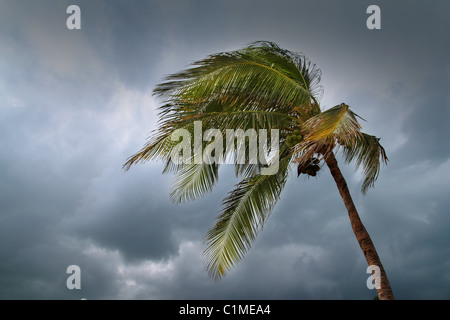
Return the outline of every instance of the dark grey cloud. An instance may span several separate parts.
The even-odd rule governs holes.
[[[450,118],[450,101],[447,95],[442,94],[450,87],[450,79],[448,70],[450,70],[450,63],[443,66],[442,70],[425,80],[426,83],[420,88],[411,104],[411,109],[404,122],[402,129],[403,133],[407,136],[409,143],[402,148],[408,156],[419,161],[427,160],[439,163],[447,161],[450,154],[450,142],[442,137],[449,136],[450,132],[448,121]]]
[[[173,239],[171,224],[174,220],[173,213],[170,212],[170,202],[162,201],[159,193],[154,189],[169,189],[161,187],[165,184],[160,181],[154,181],[150,176],[160,174],[156,171],[144,171],[149,177],[140,179],[134,175],[135,180],[140,181],[141,187],[146,184],[146,188],[140,188],[139,184],[131,183],[130,178],[124,179],[124,173],[117,170],[116,173],[105,174],[97,179],[85,193],[81,205],[77,207],[74,217],[70,218],[62,224],[62,229],[75,236],[88,238],[102,247],[120,251],[126,260],[153,259],[162,259],[175,252],[177,247]],[[128,184],[129,188],[125,188],[124,183]]]
[[[447,199],[449,163],[448,127],[449,45],[445,40],[450,26],[447,17],[450,9],[447,1],[434,1],[433,5],[403,1],[375,1],[382,9],[382,30],[370,31],[365,27],[366,9],[373,1],[196,1],[49,1],[0,1],[0,259],[0,299],[370,299],[376,294],[366,288],[366,263],[351,230],[346,211],[328,171],[324,168],[317,179],[292,178],[259,237],[242,262],[219,283],[208,278],[202,256],[204,235],[220,211],[221,201],[236,182],[226,167],[214,192],[192,203],[175,205],[168,199],[172,175],[161,175],[162,164],[148,163],[124,173],[121,167],[126,158],[140,148],[156,123],[156,102],[151,95],[152,87],[167,74],[178,71],[195,60],[215,52],[236,49],[256,40],[273,40],[288,49],[305,53],[322,71],[324,89],[323,106],[329,107],[344,101],[366,120],[363,130],[380,137],[391,161],[382,170],[374,189],[365,196],[360,194],[361,174],[338,157],[360,214],[376,245],[397,297],[403,299],[449,299],[448,250],[449,203]],[[77,3],[82,9],[82,30],[72,31],[65,29],[66,6]],[[82,290],[68,290],[65,285],[67,265],[78,264],[82,271]]]

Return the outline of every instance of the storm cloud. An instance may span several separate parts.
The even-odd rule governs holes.
[[[377,294],[366,287],[367,266],[352,232],[344,206],[329,172],[324,168],[316,179],[292,176],[271,215],[246,257],[219,283],[209,278],[205,270],[203,237],[220,211],[221,201],[237,181],[226,167],[221,169],[220,182],[213,192],[194,202],[175,206],[168,197],[173,175],[162,175],[162,163],[150,162],[125,172],[121,167],[128,157],[142,147],[152,130],[156,129],[158,103],[152,95],[153,88],[168,74],[179,71],[192,62],[213,53],[237,49],[257,40],[270,40],[287,49],[303,53],[321,69],[324,92],[321,103],[326,109],[344,101],[367,122],[363,122],[364,131],[380,137],[389,159],[374,187],[365,197],[360,194],[361,173],[337,157],[361,217],[371,235],[389,277],[397,299],[450,299],[449,202],[450,153],[449,130],[450,45],[447,40],[450,26],[448,1],[419,2],[403,1],[222,1],[54,1],[0,1],[0,299],[371,299]],[[381,6],[381,30],[366,29],[367,8],[371,3]],[[67,7],[74,3],[81,8],[81,30],[66,29]],[[66,286],[68,265],[80,265],[82,290],[69,290]]]

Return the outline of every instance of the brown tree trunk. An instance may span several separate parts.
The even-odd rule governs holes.
[[[369,235],[361,221],[348,189],[347,184],[339,168],[333,152],[329,152],[325,157],[325,161],[337,185],[340,194],[348,211],[349,216],[352,228],[369,266],[378,266],[380,271],[380,289],[377,288],[379,300],[394,300],[394,296],[389,282],[374,245]]]

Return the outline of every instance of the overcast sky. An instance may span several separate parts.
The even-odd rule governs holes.
[[[42,1],[0,0],[0,299],[372,299],[377,293],[367,288],[367,264],[353,234],[346,210],[328,170],[322,170],[316,180],[292,176],[267,223],[245,258],[219,283],[209,278],[205,270],[203,237],[219,213],[221,202],[237,181],[228,174],[229,168],[222,170],[219,184],[212,193],[190,204],[176,205],[169,200],[169,189],[174,176],[161,174],[162,164],[153,161],[124,172],[121,165],[144,144],[151,130],[156,128],[158,102],[153,99],[152,89],[166,76],[209,54],[238,49],[256,40],[272,40],[288,50],[302,52],[322,70],[323,109],[344,102],[366,120],[363,131],[380,137],[391,162],[382,169],[374,188],[365,196],[360,194],[361,175],[337,157],[361,217],[373,239],[397,299],[450,299],[450,125],[450,43],[450,3],[446,1],[340,1],[232,0],[222,1],[176,0]],[[381,7],[381,30],[368,30],[366,8],[373,3]],[[66,8],[73,3],[81,8],[81,30],[68,30]],[[81,270],[81,289],[68,290],[66,283],[68,265],[78,265]]]

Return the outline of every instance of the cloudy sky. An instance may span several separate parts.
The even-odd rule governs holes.
[[[168,197],[173,176],[161,174],[162,163],[151,162],[124,172],[121,164],[144,144],[151,130],[156,128],[158,102],[152,96],[153,87],[166,75],[181,70],[194,61],[213,53],[238,49],[256,40],[270,40],[289,50],[302,52],[322,70],[323,109],[344,102],[365,119],[363,131],[380,137],[391,161],[384,167],[374,188],[365,197],[360,194],[361,175],[338,158],[362,219],[372,237],[398,299],[450,299],[450,125],[450,61],[450,3],[445,0],[422,1],[304,0],[229,0],[225,1],[181,0],[38,1],[0,0],[0,299],[372,299],[377,293],[367,288],[366,262],[353,234],[344,205],[329,172],[324,169],[316,180],[292,176],[266,225],[246,257],[219,283],[208,278],[202,254],[204,233],[213,225],[222,201],[236,181],[225,167],[215,191],[192,203],[175,206]],[[66,8],[73,3],[81,7],[81,30],[68,30]],[[373,3],[381,7],[381,30],[368,30],[366,8]],[[68,290],[66,267],[77,264],[81,270],[81,290]]]

